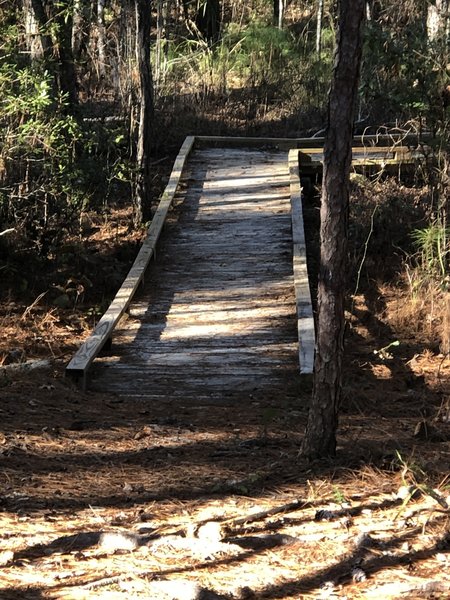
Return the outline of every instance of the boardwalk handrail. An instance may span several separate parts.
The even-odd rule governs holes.
[[[312,374],[314,367],[315,327],[307,267],[305,233],[304,228],[299,164],[303,155],[308,162],[312,161],[308,155],[302,153],[297,149],[291,149],[288,158],[289,164],[291,207],[293,247],[293,272],[297,311],[297,321],[299,348],[298,347],[300,373],[305,374]]]
[[[82,389],[86,390],[87,373],[92,363],[110,337],[119,320],[127,309],[138,287],[142,280],[150,260],[153,255],[168,212],[178,188],[186,161],[195,141],[194,136],[189,136],[185,140],[175,161],[169,181],[162,195],[157,209],[149,227],[147,235],[135,260],[127,276],[110,305],[87,340],[82,345],[66,367],[66,374],[81,383]]]
[[[323,154],[323,149],[307,147],[306,140],[301,140],[302,147],[293,148],[289,150],[289,165],[292,225],[293,247],[293,268],[294,282],[297,310],[297,322],[299,346],[299,362],[300,372],[304,374],[313,373],[314,367],[315,337],[315,327],[309,283],[307,265],[300,176],[303,169],[308,172],[312,168],[318,170],[323,168],[323,162],[314,158],[316,154]],[[353,146],[354,155],[352,166],[381,166],[407,164],[415,160],[408,147],[402,146],[379,147],[375,146],[357,147]],[[365,153],[364,157],[356,158],[354,154]],[[381,154],[385,156],[375,156]]]
[[[202,136],[195,136],[195,141],[197,146],[218,144],[228,146],[253,146],[263,144],[267,146],[276,146],[282,149],[309,149],[322,148],[324,145],[325,137],[307,138],[252,137]],[[399,134],[362,135],[353,137],[353,147],[368,149],[383,146],[395,153],[399,147],[403,147],[410,144],[415,147],[419,144],[419,141],[425,142],[432,137],[428,134],[422,134],[420,137],[416,134],[410,133]]]

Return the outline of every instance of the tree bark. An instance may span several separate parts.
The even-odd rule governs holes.
[[[72,25],[73,27],[72,0],[60,0],[57,9],[55,20],[58,26],[56,44],[56,49],[59,61],[58,68],[59,87],[61,92],[66,95],[70,107],[72,108],[78,104],[78,85],[73,53],[72,48]]]
[[[97,45],[98,67],[98,71],[100,78],[104,77],[105,73],[106,58],[105,53],[105,39],[106,35],[105,20],[104,16],[106,0],[97,0],[97,8],[96,31]]]
[[[219,40],[220,35],[221,17],[220,0],[205,0],[198,2],[198,8],[196,18],[196,24],[199,30],[207,42],[211,45]]]
[[[74,107],[78,101],[78,92],[77,81],[72,49],[72,0],[60,0],[57,6],[52,8],[51,4],[42,0],[23,0],[23,6],[28,46],[32,60],[42,59],[49,64],[56,56],[58,60],[56,72],[56,78],[59,91],[66,95],[69,106]],[[52,20],[57,26],[53,36],[47,31]]]
[[[448,0],[436,0],[434,4],[429,4],[427,8],[427,33],[429,41],[435,41],[439,36],[447,42],[448,38],[449,4],[450,4]]]
[[[349,192],[349,177],[351,160],[353,124],[359,77],[362,47],[362,26],[365,10],[365,0],[340,0],[339,25],[333,77],[328,104],[328,125],[324,149],[324,166],[321,205],[321,254],[318,293],[318,320],[313,394],[301,453],[308,458],[334,456],[336,451],[336,434],[342,387],[342,364],[344,345],[344,302],[346,283],[347,243]]]
[[[274,23],[275,26],[281,30],[283,27],[283,23],[285,10],[286,0],[273,0]]]
[[[317,5],[317,14],[316,37],[316,52],[320,59],[321,50],[322,46],[321,42],[322,32],[322,22],[323,18],[324,6],[323,0],[318,0]]]
[[[87,0],[74,0],[73,8],[72,31],[72,52],[74,59],[79,60],[86,52],[90,26],[89,7]]]
[[[157,0],[156,6],[157,8],[156,54],[154,64],[155,85],[158,90],[164,76],[167,45],[166,31],[167,25],[167,0]]]
[[[136,47],[140,94],[140,113],[136,156],[138,171],[136,183],[134,206],[134,220],[136,224],[148,221],[151,217],[151,183],[149,162],[152,144],[152,134],[154,113],[153,90],[153,85],[150,58],[150,21],[151,17],[150,4],[147,0],[136,0],[136,21],[137,25],[136,36],[137,40]]]
[[[52,47],[52,43],[50,35],[46,31],[48,19],[42,0],[23,0],[23,6],[27,43],[30,54],[32,60],[43,59],[48,58]]]

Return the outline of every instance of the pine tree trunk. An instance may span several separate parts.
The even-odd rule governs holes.
[[[162,79],[162,75],[164,70],[163,65],[163,48],[166,42],[165,36],[166,34],[165,30],[166,24],[164,5],[166,4],[165,0],[158,0],[156,4],[157,8],[157,20],[156,43],[156,53],[154,65],[156,90],[160,86]]]
[[[105,40],[106,34],[104,13],[105,11],[105,4],[106,0],[97,0],[97,21],[96,25],[97,43],[98,71],[100,78],[104,77],[105,73],[106,60],[105,51]]]
[[[205,0],[205,2],[199,2],[196,18],[196,24],[200,32],[210,45],[218,41],[220,36],[221,16],[220,0]]]
[[[449,1],[447,0],[436,0],[434,4],[430,3],[427,8],[427,33],[429,41],[433,41],[440,37],[448,41]]]
[[[42,0],[23,0],[23,7],[26,35],[28,48],[30,52],[31,59],[35,60],[48,58],[52,47],[52,43],[50,35],[46,32],[48,19]]]
[[[321,206],[321,255],[318,294],[318,315],[314,386],[312,399],[302,451],[309,458],[334,456],[336,449],[336,434],[341,396],[344,331],[344,301],[346,285],[347,241],[349,190],[349,176],[351,161],[352,137],[355,103],[357,95],[362,46],[362,26],[365,10],[365,0],[340,0],[339,26],[334,71],[328,106],[328,126],[324,150],[324,167]]]
[[[273,0],[274,23],[275,26],[281,30],[283,28],[283,24],[285,9],[285,4],[286,0]]]
[[[75,60],[79,60],[86,51],[89,34],[90,23],[88,5],[86,0],[74,0],[73,7],[72,32],[72,52]]]
[[[59,59],[58,70],[59,87],[61,92],[66,95],[70,107],[72,108],[78,104],[78,87],[77,78],[72,47],[72,38],[73,18],[71,0],[60,0],[57,9],[55,20],[58,26],[56,45],[57,54]]]
[[[318,0],[317,5],[317,15],[316,38],[316,52],[320,59],[321,50],[322,46],[321,42],[322,30],[322,25],[324,6],[323,0]]]

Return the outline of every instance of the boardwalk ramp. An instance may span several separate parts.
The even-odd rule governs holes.
[[[93,389],[146,399],[161,399],[181,396],[218,401],[237,394],[257,395],[260,391],[295,389],[299,379],[297,318],[292,256],[293,246],[290,195],[290,174],[286,151],[272,149],[206,148],[195,149],[191,154],[173,202],[174,207],[159,245],[156,259],[150,266],[145,277],[146,283],[129,308],[127,317],[121,321],[115,332],[111,352],[96,361],[91,385]]]
[[[314,358],[314,325],[306,259],[300,177],[321,173],[323,151],[318,141],[289,139],[191,138],[185,140],[142,247],[129,273],[108,310],[66,368],[66,373],[86,384],[86,374],[91,368],[93,389],[144,399],[170,399],[178,397],[218,401],[234,396],[256,397],[261,393],[286,396],[297,393],[301,373],[312,373]],[[399,145],[379,147],[379,140],[355,140],[352,163],[370,171],[414,163],[415,159],[408,148]],[[100,351],[108,347],[109,351],[100,356]]]

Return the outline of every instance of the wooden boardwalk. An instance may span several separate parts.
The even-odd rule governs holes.
[[[300,373],[312,373],[314,358],[314,323],[306,262],[306,248],[303,224],[300,176],[315,176],[322,168],[322,140],[296,139],[220,138],[187,137],[183,144],[143,244],[127,276],[106,313],[66,367],[66,372],[86,389],[88,372],[91,368],[91,388],[135,398],[168,400],[178,397],[199,401],[226,402],[232,397],[256,397],[261,393],[277,395],[295,394],[300,382]],[[353,165],[369,173],[414,166],[421,154],[401,145],[402,140],[376,138],[354,138]],[[112,338],[113,344],[109,354],[99,358],[99,354]]]
[[[191,153],[174,200],[175,208],[167,224],[156,255],[145,276],[146,283],[130,306],[128,315],[115,330],[112,348],[108,355],[98,358],[93,369],[91,388],[144,399],[168,399],[180,397],[221,402],[235,396],[257,397],[259,393],[295,392],[299,379],[297,312],[293,274],[293,248],[290,182],[288,155],[285,150],[232,148],[197,148]]]

